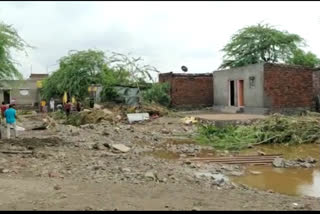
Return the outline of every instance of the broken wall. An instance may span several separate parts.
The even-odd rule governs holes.
[[[213,106],[213,79],[212,74],[175,74],[171,72],[169,73],[165,73],[159,74],[159,82],[166,82],[170,84],[170,89],[171,105],[174,107],[192,107]]]

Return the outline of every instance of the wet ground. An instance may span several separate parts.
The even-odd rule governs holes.
[[[292,169],[282,168],[275,168],[268,166],[254,166],[252,167],[248,167],[246,171],[246,175],[232,178],[232,180],[237,183],[244,184],[256,188],[263,190],[268,191],[268,190],[284,194],[291,195],[307,196],[320,197],[320,168],[307,169],[303,168]]]

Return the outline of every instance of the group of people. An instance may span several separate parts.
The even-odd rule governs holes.
[[[5,127],[6,125],[7,131],[7,139],[10,139],[11,129],[12,128],[13,128],[15,137],[17,138],[17,134],[16,119],[18,119],[17,116],[14,103],[9,105],[8,107],[5,103],[6,102],[2,102],[1,109],[1,115],[0,122],[3,127]],[[0,130],[0,138],[2,138],[1,129]]]

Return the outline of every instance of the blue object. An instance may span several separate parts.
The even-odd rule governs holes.
[[[6,110],[5,113],[6,121],[8,124],[12,124],[16,122],[16,117],[15,119],[16,114],[16,110],[12,108],[10,108]]]

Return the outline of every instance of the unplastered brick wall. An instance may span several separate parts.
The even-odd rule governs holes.
[[[172,73],[165,73],[159,75],[159,82],[169,82],[171,87],[170,91],[171,101],[171,105],[175,107],[186,107],[213,106],[213,79],[212,74],[176,74]]]
[[[314,92],[313,87],[313,69],[305,68],[298,66],[281,65],[277,64],[273,64],[266,63],[264,66],[264,91],[265,97],[268,101],[268,107],[275,108],[311,108],[313,105]]]

